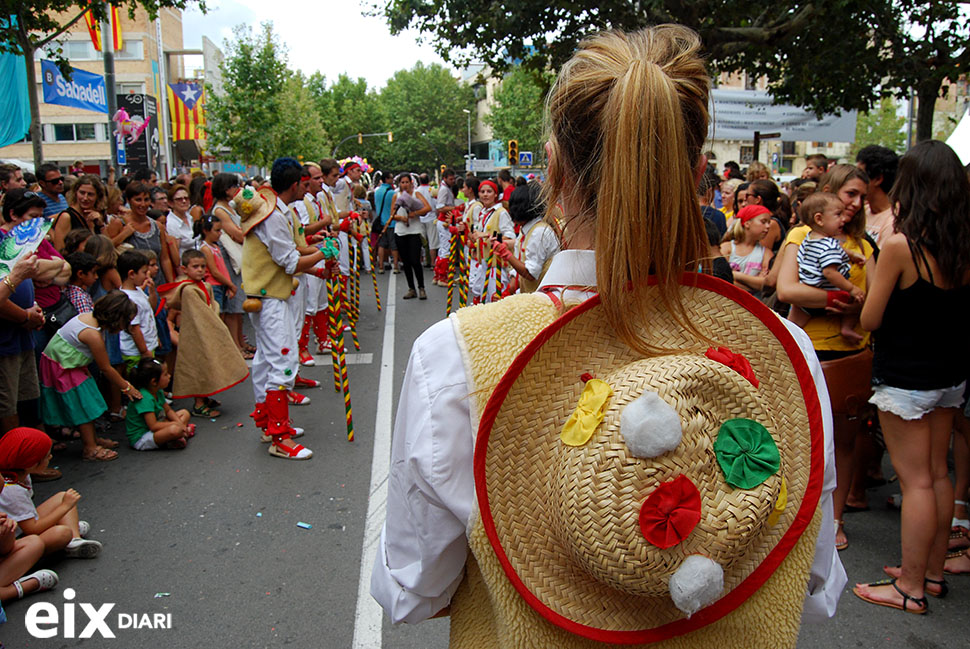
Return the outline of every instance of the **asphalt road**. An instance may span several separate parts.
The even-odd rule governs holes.
[[[57,560],[50,563],[61,579],[58,589],[6,605],[9,621],[0,627],[0,640],[8,649],[82,646],[165,649],[293,647],[436,649],[448,647],[448,620],[434,620],[414,626],[391,626],[365,595],[370,565],[361,570],[362,553],[372,552],[375,528],[383,517],[381,472],[387,469],[387,429],[399,392],[412,340],[445,313],[445,289],[428,285],[429,301],[399,299],[406,288],[403,275],[379,275],[385,310],[377,312],[370,282],[363,283],[359,332],[362,355],[349,367],[357,441],[347,443],[342,397],[332,387],[329,364],[302,370],[305,375],[324,381],[324,387],[305,391],[312,399],[310,406],[290,408],[296,423],[308,431],[303,441],[315,454],[309,462],[289,462],[269,457],[248,417],[253,398],[248,381],[221,395],[223,416],[214,421],[196,418],[198,433],[185,451],[134,452],[123,443],[118,461],[103,464],[80,462],[80,445],[75,442],[51,462],[65,473],[60,481],[36,485],[37,502],[69,486],[81,492],[80,516],[92,524],[91,537],[104,542],[104,553],[96,560]],[[927,649],[970,646],[964,622],[970,601],[967,579],[950,577],[951,593],[945,600],[930,599],[931,614],[917,617],[863,603],[847,590],[832,622],[803,628],[798,649],[855,647]],[[896,484],[869,491],[872,511],[846,515],[850,548],[841,554],[851,582],[881,578],[881,565],[899,563],[898,513],[884,505]],[[80,636],[89,620],[80,603],[99,608],[115,604],[105,618],[118,639],[67,637],[63,616],[68,604],[75,603],[75,636]],[[56,638],[36,639],[28,633],[24,620],[32,603],[51,602],[62,618]],[[119,615],[170,614],[171,628],[119,628]],[[123,429],[116,425],[109,436],[123,441]],[[397,281],[389,310],[388,280]],[[72,603],[64,599],[67,588],[76,591]],[[380,456],[374,461],[375,436]]]

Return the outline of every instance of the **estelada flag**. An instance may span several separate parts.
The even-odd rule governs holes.
[[[204,126],[205,128],[204,91],[200,83],[185,82],[168,84],[167,93],[172,123],[173,140],[186,140],[205,139]]]
[[[111,23],[113,35],[113,39],[114,51],[120,51],[123,47],[123,40],[119,8],[112,5],[110,9],[111,13]],[[100,23],[95,20],[90,11],[86,11],[84,15],[85,22],[96,51],[102,51]],[[97,0],[91,0],[91,5]]]

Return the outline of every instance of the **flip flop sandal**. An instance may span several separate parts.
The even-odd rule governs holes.
[[[96,443],[103,448],[110,449],[114,449],[119,446],[119,442],[106,438],[100,437],[96,437]]]
[[[89,461],[106,462],[115,460],[119,457],[117,452],[109,449],[104,448],[99,446],[95,452],[90,454],[82,454],[82,461]]]
[[[847,539],[841,543],[836,543],[835,547],[837,551],[843,551],[849,547],[849,543]],[[835,522],[837,529],[837,531],[844,526],[844,521],[836,519]]]
[[[17,592],[18,599],[22,599],[25,595],[22,584],[31,579],[36,579],[39,584],[39,588],[30,594],[48,591],[57,586],[59,580],[58,576],[54,571],[47,569],[43,569],[24,576],[14,581],[12,585],[14,586]]]
[[[908,613],[922,615],[928,613],[928,602],[926,597],[916,598],[909,595],[899,588],[896,583],[897,579],[893,578],[888,580],[882,580],[866,584],[859,584],[853,587],[853,593],[862,600],[877,605],[904,611]],[[888,585],[892,586],[903,598],[902,605],[898,604],[874,599],[867,595],[861,593],[858,587],[862,585],[869,587],[874,587]],[[909,601],[922,608],[909,608]]]

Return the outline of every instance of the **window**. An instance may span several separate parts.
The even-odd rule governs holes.
[[[90,40],[79,40],[77,41],[69,41],[64,44],[64,53],[69,60],[98,60],[101,54],[95,50],[93,44]]]
[[[77,123],[75,124],[53,124],[44,126],[44,141],[63,142],[96,141],[107,141],[106,124],[86,123]]]
[[[117,94],[144,94],[144,83],[117,83],[116,88]]]
[[[795,156],[796,154],[795,141],[782,141],[782,152],[784,156]]]
[[[136,40],[124,39],[122,49],[116,52],[116,58],[127,60],[142,60],[144,57],[142,40]]]

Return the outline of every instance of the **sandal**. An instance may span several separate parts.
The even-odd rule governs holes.
[[[58,583],[58,576],[54,571],[47,569],[43,569],[24,576],[14,581],[12,585],[14,586],[17,592],[18,599],[22,599],[25,595],[22,584],[31,579],[36,579],[39,585],[38,589],[31,593],[36,593],[48,591],[54,588]]]
[[[287,447],[272,443],[269,447],[268,451],[270,455],[286,459],[297,460],[307,460],[313,457],[312,451],[299,444],[292,447]]]
[[[858,597],[864,601],[874,604],[903,611],[909,613],[922,615],[928,613],[928,602],[925,596],[918,598],[913,597],[906,593],[897,586],[897,578],[886,580],[882,580],[866,584],[857,584],[853,589],[853,593]],[[891,602],[876,600],[870,596],[860,593],[859,586],[874,587],[883,586],[890,585],[903,597],[903,601],[901,605]],[[910,601],[921,608],[908,608]]]
[[[222,406],[222,403],[219,401],[210,397],[205,399],[205,403],[208,407],[212,409],[216,409]]]
[[[107,438],[101,437],[96,437],[96,443],[103,448],[109,449],[113,449],[119,447],[119,442]]]
[[[939,599],[945,598],[949,591],[948,583],[945,579],[937,580],[926,578],[924,578],[924,586],[927,584],[939,587],[941,589],[937,592],[932,592],[924,588],[924,593]]]
[[[849,544],[847,538],[841,543],[836,542],[835,547],[837,551],[842,551],[848,548]],[[836,538],[838,535],[839,530],[843,530],[844,525],[844,521],[835,519],[836,529]]]
[[[98,446],[96,450],[92,453],[88,453],[86,452],[82,454],[82,461],[94,461],[103,462],[112,461],[118,458],[118,452]]]
[[[962,551],[948,552],[945,557],[945,561],[948,561],[952,559],[957,559],[966,556],[966,552],[961,550]],[[944,563],[944,573],[951,575],[966,575],[970,574],[970,570],[966,571],[962,571],[948,570]]]
[[[215,418],[220,416],[222,412],[210,409],[208,406],[204,405],[199,407],[193,407],[190,412],[192,416],[202,417],[209,418]]]
[[[241,349],[240,351],[242,356],[244,360],[253,360],[255,355],[254,352],[245,349]]]

